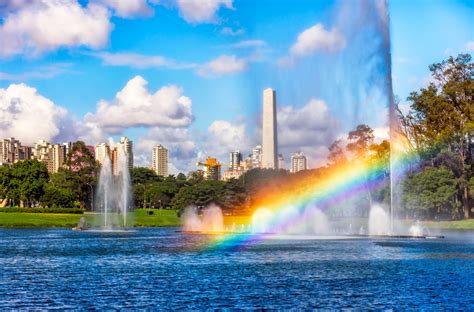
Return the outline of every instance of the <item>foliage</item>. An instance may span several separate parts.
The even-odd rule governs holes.
[[[365,157],[367,154],[370,146],[373,144],[374,140],[373,130],[368,126],[363,124],[357,126],[355,130],[349,132],[348,137],[349,142],[347,145],[347,150],[353,153],[357,157]]]
[[[44,186],[48,179],[48,173],[46,165],[44,163],[34,160],[28,160],[15,163],[10,167],[2,167],[0,171],[0,189],[1,194],[16,204],[20,204],[22,203],[27,206],[40,199],[44,192]]]
[[[474,131],[474,65],[469,54],[461,54],[456,57],[450,57],[446,60],[429,66],[433,80],[427,87],[411,93],[408,99],[410,103],[410,111],[405,115],[399,111],[402,131],[413,149],[422,159],[421,171],[425,166],[438,167],[443,166],[449,168],[459,180],[457,184],[457,192],[455,200],[462,204],[462,210],[465,218],[471,217],[472,201],[470,197],[470,187],[468,182],[473,175],[472,158],[472,146]]]
[[[12,207],[9,207],[5,208],[0,208],[0,213],[45,213],[66,214],[82,214],[85,212],[81,209],[77,208],[58,208],[60,207],[52,208],[26,208]]]
[[[75,200],[75,196],[74,192],[66,188],[59,187],[50,182],[45,187],[45,191],[41,199],[41,203],[43,207],[73,207]]]
[[[438,168],[428,168],[408,178],[404,181],[404,185],[403,200],[407,209],[426,211],[428,216],[432,217],[436,214],[446,214],[456,216],[458,205],[454,198],[456,194],[456,188],[459,181],[450,170],[444,167]]]
[[[144,184],[162,181],[163,177],[158,176],[154,171],[148,168],[142,167],[135,167],[130,170],[130,174],[132,183],[135,184]]]
[[[91,201],[91,186],[95,184],[95,179],[97,168],[97,164],[92,154],[83,141],[78,141],[73,143],[66,162],[68,173],[63,174],[70,179],[71,190],[75,193],[77,199],[80,203],[81,208],[84,208],[86,203]]]

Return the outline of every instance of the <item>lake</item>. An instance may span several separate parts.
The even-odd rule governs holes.
[[[191,235],[177,232],[177,228],[157,228],[153,229],[138,229],[133,233],[97,233],[75,232],[64,229],[0,229],[0,310],[21,309],[174,309],[191,309],[195,310],[235,308],[248,309],[306,309],[321,308],[390,309],[429,309],[474,310],[474,235],[450,232],[445,239],[428,240],[416,239],[319,239],[291,237],[280,237],[244,247],[207,248],[211,238],[205,235]]]

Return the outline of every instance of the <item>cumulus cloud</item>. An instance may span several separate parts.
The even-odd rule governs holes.
[[[14,137],[19,139],[22,143],[31,144],[40,139],[52,140],[59,136],[67,116],[67,110],[58,106],[50,100],[38,93],[36,89],[21,83],[22,84],[11,84],[5,89],[0,89],[0,138],[9,137]]]
[[[327,152],[327,148],[335,138],[335,133],[337,133],[338,125],[336,119],[332,116],[328,107],[324,101],[315,99],[311,99],[307,104],[301,107],[287,106],[281,107],[278,112],[278,136],[280,151],[288,159],[291,154],[298,151],[302,151],[308,156],[313,164],[321,164],[325,159]]]
[[[6,14],[0,27],[0,56],[7,57],[23,53],[36,55],[62,47],[71,47],[86,46],[92,48],[99,48],[106,45],[111,31],[113,27],[109,20],[110,16],[109,11],[104,7],[95,3],[89,3],[86,7],[82,7],[78,2],[62,0],[40,0],[21,3]]]
[[[151,164],[151,157],[152,149],[158,144],[160,144],[167,148],[169,152],[170,174],[175,174],[179,172],[187,172],[195,169],[196,157],[196,145],[190,133],[188,128],[156,127],[150,129],[146,135],[138,139],[134,147],[135,149],[134,154],[136,165],[147,166]]]
[[[199,75],[205,77],[216,77],[228,74],[238,73],[246,70],[248,66],[248,61],[245,59],[236,57],[235,55],[222,55],[217,58],[199,67],[196,72]]]
[[[125,18],[129,18],[139,16],[149,16],[153,14],[152,8],[148,5],[147,0],[99,0],[100,2],[114,10],[116,16]]]
[[[158,126],[179,127],[184,127],[190,125],[193,120],[191,99],[183,95],[183,91],[180,87],[173,85],[165,86],[153,93],[147,89],[147,82],[142,76],[137,76],[128,81],[122,90],[117,93],[115,99],[110,102],[102,100],[98,104],[95,114],[88,113],[85,117],[86,122],[99,125],[106,132],[112,134],[117,134],[130,127],[154,127]]]
[[[197,66],[196,64],[186,63],[179,63],[172,59],[157,55],[152,56],[135,53],[127,53],[123,52],[119,53],[100,52],[91,54],[101,59],[105,65],[116,66],[129,66],[135,68],[141,69],[148,68],[161,68],[180,69],[193,68]]]
[[[295,43],[291,47],[288,55],[280,60],[280,65],[289,65],[293,63],[295,59],[307,56],[317,52],[336,52],[345,48],[346,44],[345,37],[336,27],[329,31],[325,29],[321,23],[317,23],[299,34]]]
[[[216,21],[216,14],[220,7],[224,7],[229,9],[233,9],[232,0],[177,0],[177,5],[181,15],[187,22],[194,23],[207,23]]]

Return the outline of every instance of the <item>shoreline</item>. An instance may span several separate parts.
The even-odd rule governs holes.
[[[95,217],[95,213],[87,212],[83,214],[45,213],[20,213],[0,212],[0,229],[15,229],[56,228],[71,228],[76,227],[81,217],[85,217],[87,223],[91,226],[97,226]],[[136,209],[132,215],[133,221],[133,228],[177,227],[182,225],[181,219],[177,215],[176,211],[172,210],[152,210],[154,215],[147,215],[148,209]],[[468,219],[466,220],[442,221],[420,221],[421,225],[429,229],[438,230],[447,230],[474,231],[474,219]],[[224,216],[224,222],[225,226],[230,226],[233,224],[248,224],[251,218],[248,216]]]

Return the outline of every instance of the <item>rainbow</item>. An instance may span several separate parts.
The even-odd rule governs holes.
[[[283,185],[281,192],[271,192],[263,196],[262,205],[265,211],[270,211],[271,215],[266,215],[265,233],[277,233],[283,230],[297,227],[310,217],[307,212],[313,212],[317,209],[327,209],[332,206],[343,203],[358,196],[380,189],[385,186],[390,174],[388,169],[396,167],[399,172],[403,171],[415,159],[415,155],[399,152],[396,158],[392,155],[392,166],[389,166],[390,159],[373,160],[364,162],[350,163],[329,168],[325,168],[322,174],[305,178],[293,185]],[[268,235],[258,233],[248,234],[231,233],[214,236],[207,249],[232,248],[241,248],[258,242],[265,239]],[[254,214],[254,218],[258,216],[260,209]]]

